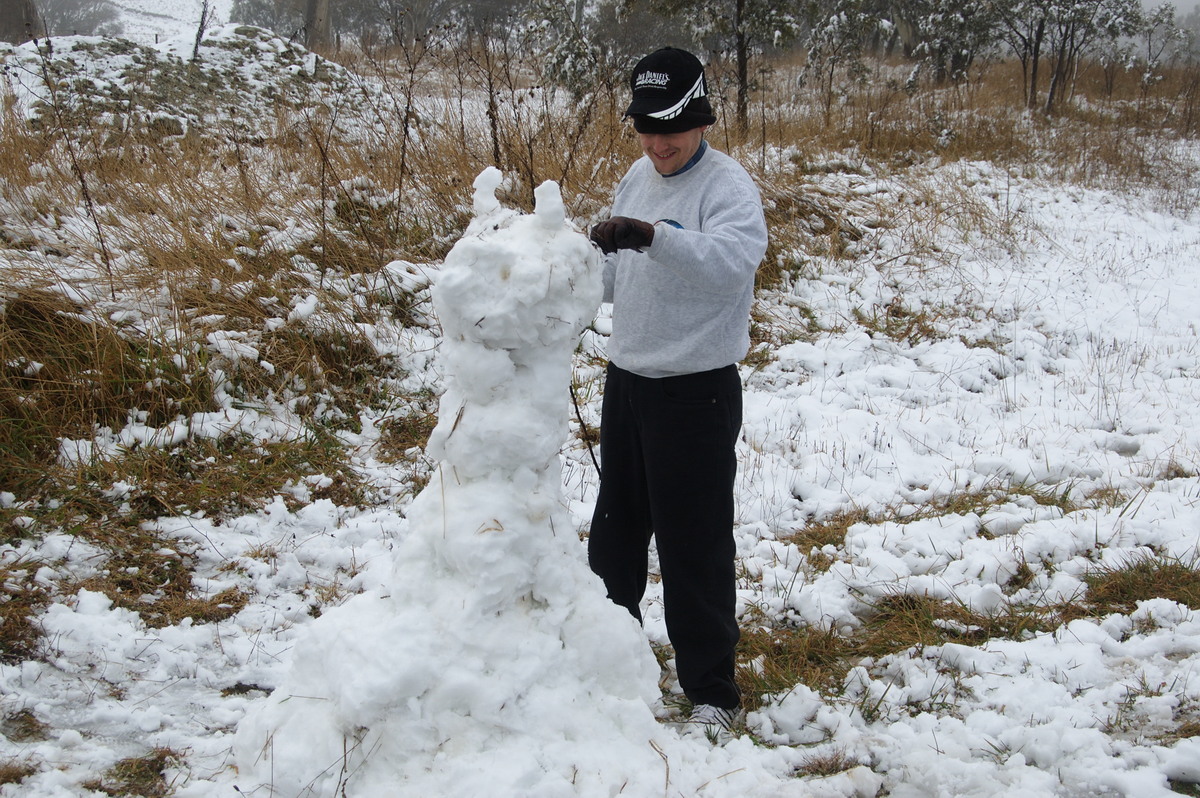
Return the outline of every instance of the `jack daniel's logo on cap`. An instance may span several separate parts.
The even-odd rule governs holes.
[[[651,87],[652,88],[665,88],[670,82],[670,75],[663,72],[645,71],[638,75],[635,82],[635,88]]]

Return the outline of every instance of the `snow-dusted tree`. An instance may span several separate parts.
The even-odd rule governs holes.
[[[1049,7],[1046,0],[1009,0],[997,5],[1001,25],[1000,32],[1001,38],[1018,58],[1022,66],[1023,82],[1026,103],[1029,108],[1036,107],[1039,71],[1046,40],[1049,17]]]
[[[330,42],[333,25],[330,0],[235,0],[231,9],[231,20],[266,27],[284,35],[301,36],[309,47],[327,46]]]
[[[832,0],[810,20],[810,30],[807,42],[807,61],[804,72],[804,80],[810,84],[815,83],[821,95],[825,116],[829,116],[836,93],[836,79],[843,72],[849,81],[862,81],[869,72],[863,59],[866,43],[872,39],[882,23],[882,17],[861,0]]]
[[[902,14],[910,27],[912,39],[910,54],[919,58],[930,67],[937,81],[962,79],[976,57],[995,46],[998,41],[998,13],[996,3],[981,3],[968,0],[909,0],[891,5],[894,13]]]
[[[1179,18],[1179,22],[1181,29],[1185,32],[1188,37],[1188,42],[1187,52],[1188,56],[1194,58],[1200,54],[1200,7],[1195,7]]]
[[[1134,34],[1141,21],[1141,8],[1139,0],[1002,0],[996,5],[1001,21],[1003,39],[1022,62],[1027,102],[1031,109],[1041,105],[1047,113],[1063,100],[1078,68],[1080,58],[1089,51]],[[1044,105],[1039,102],[1039,69],[1043,59],[1049,59],[1052,71]]]
[[[39,0],[38,5],[47,35],[114,35],[121,32],[120,11],[111,0]]]
[[[1134,34],[1141,24],[1142,13],[1140,0],[1059,0],[1052,4],[1048,41],[1053,62],[1053,69],[1044,109],[1048,113],[1064,100],[1073,82],[1081,57],[1102,42],[1111,41]]]
[[[1104,83],[1105,96],[1111,99],[1115,89],[1118,75],[1133,70],[1137,63],[1137,43],[1131,39],[1115,39],[1105,42],[1096,48],[1095,57],[1101,69]]]
[[[33,0],[0,0],[0,41],[17,42],[23,42],[42,35],[43,31],[38,12]]]
[[[578,2],[567,4],[557,0],[534,0],[527,12],[538,34],[542,73],[545,78],[568,89],[577,101],[601,93],[613,101],[638,58],[662,46],[676,46],[694,50],[696,42],[671,19],[656,11],[650,3],[625,0],[604,0],[586,8]]]
[[[470,84],[485,95],[493,165],[499,166],[504,163],[502,140],[503,111],[518,117],[524,113],[521,84],[532,54],[528,46],[528,19],[524,13],[529,5],[528,0],[478,0],[461,5],[456,11],[453,22],[451,56],[455,59],[454,74],[460,84],[460,92]],[[532,165],[532,155],[526,160]]]
[[[1164,63],[1175,59],[1188,49],[1190,42],[1190,35],[1179,23],[1176,18],[1176,7],[1171,4],[1164,4],[1151,9],[1144,17],[1137,35],[1141,46],[1139,56],[1145,62],[1141,81],[1143,92],[1148,91],[1151,86],[1161,80],[1161,70]]]

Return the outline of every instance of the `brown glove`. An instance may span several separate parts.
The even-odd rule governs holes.
[[[641,220],[618,216],[596,224],[591,231],[591,239],[606,255],[621,249],[633,249],[640,251],[652,243],[654,234],[654,226]]]

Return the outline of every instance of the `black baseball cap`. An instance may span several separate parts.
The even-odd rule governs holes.
[[[703,67],[697,57],[682,49],[667,47],[658,50],[642,58],[633,69],[630,78],[632,100],[624,114],[633,118],[635,130],[644,133],[673,133],[713,124],[717,121],[707,96],[707,86]]]

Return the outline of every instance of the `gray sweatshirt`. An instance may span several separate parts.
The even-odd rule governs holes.
[[[749,349],[749,313],[753,297],[754,274],[766,251],[767,233],[759,191],[743,167],[725,154],[707,146],[700,160],[685,171],[664,177],[658,174],[646,156],[634,163],[616,189],[612,214],[655,222],[654,243],[643,252],[621,250],[606,259],[604,274],[605,300],[613,303],[613,329],[608,348],[609,360],[627,371],[653,378],[706,371],[737,363]]]

